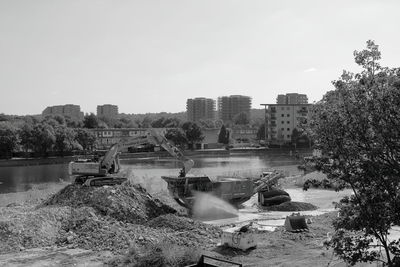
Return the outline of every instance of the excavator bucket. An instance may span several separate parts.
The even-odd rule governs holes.
[[[285,227],[286,231],[293,232],[298,232],[309,231],[308,226],[305,219],[305,216],[303,216],[298,213],[297,214],[293,214],[289,216],[286,217],[285,222]]]

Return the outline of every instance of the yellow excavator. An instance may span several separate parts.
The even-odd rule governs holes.
[[[111,148],[101,158],[87,159],[80,159],[69,163],[69,174],[75,177],[75,183],[87,186],[97,186],[121,184],[123,182],[127,180],[127,178],[118,176],[120,169],[119,155],[121,150],[128,147],[137,147],[142,145],[151,144],[162,147],[171,155],[181,162],[183,166],[179,174],[180,177],[185,177],[187,172],[193,167],[194,163],[192,160],[183,155],[182,151],[177,147],[171,144],[165,137],[154,129],[150,129],[143,135],[129,138],[121,141],[111,146]]]

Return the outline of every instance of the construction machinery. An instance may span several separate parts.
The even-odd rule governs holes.
[[[173,145],[160,133],[153,129],[149,129],[144,135],[137,136],[124,139],[113,145],[111,147],[105,154],[105,155],[99,158],[96,157],[88,159],[79,159],[76,161],[70,162],[69,167],[69,174],[75,177],[75,183],[90,186],[97,186],[121,184],[123,182],[127,180],[127,178],[118,176],[120,169],[119,155],[121,150],[128,147],[137,147],[142,145],[151,144],[163,147],[166,151],[182,163],[183,167],[180,171],[179,176],[184,177],[189,170],[194,166],[194,161],[184,156],[180,149]]]
[[[168,183],[168,189],[170,194],[176,201],[180,205],[190,210],[193,206],[195,201],[197,192],[208,193],[221,199],[237,207],[251,198],[251,197],[258,192],[267,190],[277,183],[278,180],[283,177],[283,172],[273,171],[266,173],[259,178],[220,177],[217,177],[213,179],[207,176],[180,177],[178,176],[162,176],[162,179]]]

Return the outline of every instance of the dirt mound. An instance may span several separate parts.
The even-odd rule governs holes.
[[[173,214],[166,214],[168,215],[163,215],[149,221],[147,225],[153,228],[167,228],[171,229],[175,231],[182,231],[203,230],[208,231],[215,232],[219,234],[220,229],[214,226],[205,224],[201,222],[192,220],[192,219],[186,217],[171,215]]]
[[[40,209],[32,209],[21,207],[13,207],[11,208],[0,208],[0,253],[14,252],[28,248],[53,245],[60,236],[60,230],[71,215],[71,210],[67,207],[47,207]]]
[[[312,204],[303,202],[298,202],[288,201],[290,202],[285,202],[278,205],[271,206],[264,208],[270,211],[305,211],[316,210],[318,207]]]
[[[43,206],[55,205],[68,206],[76,208],[84,206],[91,207],[96,211],[103,215],[107,215],[122,221],[133,223],[143,223],[160,215],[177,212],[172,208],[162,203],[157,199],[153,198],[145,189],[138,185],[128,182],[115,186],[91,187],[85,187],[78,185],[69,185],[64,188],[44,202]]]
[[[149,195],[141,186],[128,183],[119,186],[107,187],[83,187],[70,184],[38,206],[0,207],[0,253],[22,250],[29,248],[45,246],[66,246],[70,248],[82,248],[97,251],[105,250],[120,254],[125,252],[133,246],[162,243],[178,246],[201,247],[215,246],[219,240],[219,229],[187,218],[174,215],[175,210]]]

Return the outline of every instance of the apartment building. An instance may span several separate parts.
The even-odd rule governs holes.
[[[229,96],[223,96],[218,98],[218,109],[219,119],[220,119],[225,122],[228,121],[232,121],[236,115],[242,113],[242,112],[248,114],[248,116],[250,116],[250,112],[252,100],[251,97],[247,96],[239,95],[233,95]]]
[[[67,117],[69,117],[76,120],[83,120],[84,115],[82,111],[81,113],[80,107],[79,105],[67,104],[66,105],[62,105],[50,106],[45,108],[42,113],[43,116],[50,115],[61,115]]]
[[[309,115],[309,111],[311,104],[263,104],[266,109],[267,141],[270,143],[276,143],[280,144],[290,142],[292,137],[293,130],[297,128],[298,130],[303,121],[308,119]]]
[[[118,107],[117,105],[105,104],[103,105],[98,105],[97,108],[97,116],[112,118],[116,118],[118,115]]]
[[[187,111],[187,119],[190,121],[206,120],[209,119],[213,120],[215,119],[216,107],[216,101],[212,99],[208,98],[198,97],[200,98],[188,99],[187,98],[187,103],[186,107]]]
[[[290,93],[285,94],[287,95],[281,94],[279,96],[278,94],[276,103],[279,104],[308,104],[308,98],[306,94]]]

